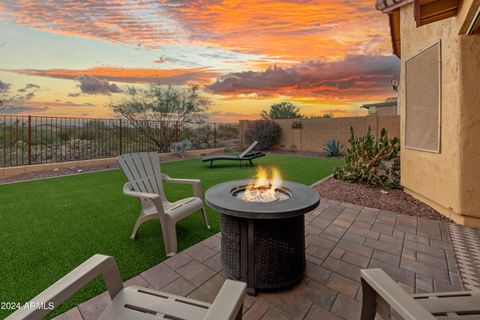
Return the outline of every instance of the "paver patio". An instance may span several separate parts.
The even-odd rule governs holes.
[[[391,212],[357,206],[324,199],[316,210],[306,215],[306,245],[307,263],[306,276],[299,284],[287,290],[271,292],[261,292],[255,297],[247,296],[245,300],[244,319],[250,320],[285,319],[359,319],[361,295],[359,271],[362,268],[381,268],[397,281],[409,293],[418,292],[456,291],[463,289],[449,237],[448,227],[446,223],[401,215]],[[199,243],[127,281],[126,285],[134,284],[148,286],[165,291],[206,301],[212,302],[227,276],[222,270],[220,258],[220,247],[221,235],[217,234]],[[106,292],[81,304],[62,315],[57,319],[95,319],[110,300]]]

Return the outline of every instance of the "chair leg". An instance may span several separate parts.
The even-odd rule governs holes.
[[[134,227],[132,233],[130,237],[132,240],[136,238],[136,233],[137,235],[138,230],[143,223],[149,220],[155,219],[157,218],[156,215],[146,215],[141,212],[138,217]]]
[[[249,161],[250,166],[253,167],[254,167],[254,165],[251,159]]]
[[[203,208],[202,206],[201,210],[203,217],[205,225],[208,230],[212,228],[211,227],[209,224],[207,214],[204,206]]]
[[[377,307],[377,303],[376,301],[377,295],[374,289],[365,281],[361,278],[362,298],[362,304],[361,315],[360,320],[374,320],[375,318]]]
[[[169,257],[174,256],[177,252],[177,245],[176,226],[175,222],[172,221],[167,218],[160,219],[165,248],[166,255]]]
[[[243,316],[243,304],[240,308],[240,309],[237,315],[235,320],[242,320]]]

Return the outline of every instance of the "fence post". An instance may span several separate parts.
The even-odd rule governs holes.
[[[122,128],[122,119],[119,119],[119,135],[120,133],[119,142],[119,155],[122,155],[123,151],[123,140],[122,135],[123,137]]]
[[[214,136],[214,140],[213,145],[214,143],[214,148],[216,148],[217,140],[217,134],[216,127],[216,123],[214,123],[214,130],[213,134]]]
[[[178,126],[178,122],[179,121],[175,122],[175,140],[177,144],[179,141],[179,131]]]
[[[28,154],[28,164],[30,165],[32,164],[31,147],[32,142],[31,139],[32,139],[31,134],[31,115],[29,115],[28,118],[27,140]]]

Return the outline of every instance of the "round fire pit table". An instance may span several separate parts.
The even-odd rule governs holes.
[[[247,291],[249,295],[255,295],[258,288],[267,290],[284,288],[293,285],[303,278],[305,267],[305,232],[304,215],[318,207],[320,201],[320,197],[317,191],[310,187],[299,183],[284,181],[282,187],[275,189],[279,195],[278,199],[268,202],[245,201],[238,195],[243,193],[251,180],[238,180],[219,184],[207,190],[205,197],[209,207],[221,213],[221,260],[225,271],[230,277],[247,283]]]

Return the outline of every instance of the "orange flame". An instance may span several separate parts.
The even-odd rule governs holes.
[[[280,172],[277,168],[271,168],[271,179],[268,178],[267,170],[260,166],[257,170],[256,176],[256,180],[254,182],[247,185],[242,200],[246,201],[265,202],[269,202],[274,201],[278,199],[276,192],[277,189],[281,187],[283,183],[283,179]]]

